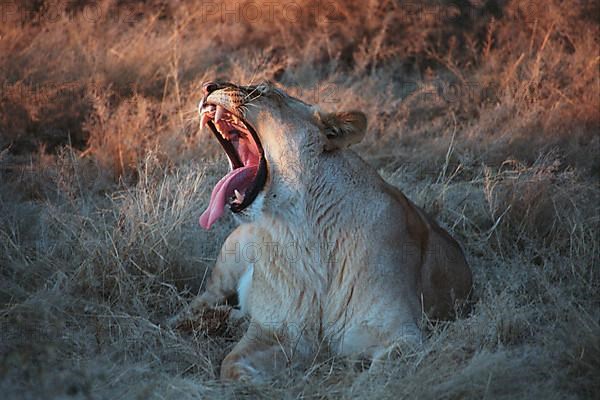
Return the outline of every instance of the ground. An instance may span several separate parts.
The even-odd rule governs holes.
[[[4,398],[180,398],[507,398],[579,399],[597,397],[600,366],[600,184],[599,7],[596,1],[360,2],[289,2],[97,1],[50,2],[33,1],[1,3],[0,53],[0,390]],[[370,117],[366,140],[353,148],[388,180],[430,213],[461,243],[474,272],[473,310],[467,315],[453,322],[426,321],[427,341],[423,351],[405,351],[378,376],[365,372],[359,362],[321,353],[307,370],[285,370],[280,377],[263,385],[223,384],[218,381],[218,365],[241,334],[243,324],[184,331],[171,330],[165,322],[199,292],[224,239],[234,226],[229,216],[207,233],[197,224],[214,184],[226,169],[225,157],[207,132],[200,131],[196,109],[202,82],[217,77],[248,85],[267,78],[294,95],[328,110],[360,109]]]

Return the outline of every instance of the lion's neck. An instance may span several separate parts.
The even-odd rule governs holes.
[[[353,226],[360,222],[357,215],[353,214],[353,200],[354,180],[357,174],[356,168],[344,158],[327,157],[295,181],[299,184],[292,202],[284,207],[277,207],[273,210],[265,212],[261,221],[262,227],[269,232],[274,241],[296,251],[293,268],[298,271],[299,263],[303,263],[302,269],[311,274],[324,272],[322,266],[328,266],[327,271],[334,269],[336,260],[352,252],[350,248],[354,248],[361,239]]]

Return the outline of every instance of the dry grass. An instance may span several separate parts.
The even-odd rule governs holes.
[[[0,336],[0,390],[5,398],[545,398],[593,398],[600,390],[597,379],[600,368],[600,184],[599,11],[598,2],[428,2],[400,5],[396,2],[330,2],[320,9],[309,1],[279,2],[270,18],[268,2],[225,2],[233,14],[223,15],[209,3],[109,0],[98,2],[26,2],[2,8],[4,20],[0,28]],[[218,365],[244,326],[234,326],[216,335],[182,334],[164,327],[166,319],[198,292],[222,242],[233,225],[229,218],[208,234],[199,228],[196,221],[225,163],[216,143],[198,129],[195,107],[201,82],[215,76],[246,83],[268,78],[307,101],[332,109],[361,108],[371,116],[368,138],[355,148],[390,181],[439,219],[462,243],[475,274],[475,306],[470,316],[451,323],[430,323],[425,351],[405,354],[380,376],[365,374],[354,362],[322,354],[307,371],[284,371],[280,379],[263,386],[223,385],[217,381]]]

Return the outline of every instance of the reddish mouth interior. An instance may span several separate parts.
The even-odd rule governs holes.
[[[208,105],[202,111],[201,126],[208,124],[220,135],[219,140],[223,146],[229,158],[232,170],[222,178],[214,187],[208,207],[200,217],[200,224],[204,229],[208,229],[223,215],[226,204],[239,207],[243,202],[247,193],[255,183],[261,155],[257,145],[244,122],[220,106]]]

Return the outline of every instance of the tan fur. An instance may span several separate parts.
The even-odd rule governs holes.
[[[260,88],[225,85],[209,96],[208,101],[216,101],[239,114],[255,128],[265,150],[269,174],[266,186],[253,204],[237,216],[244,221],[227,239],[204,292],[189,307],[195,312],[222,302],[237,290],[240,277],[252,266],[253,272],[241,303],[251,320],[249,330],[222,363],[221,374],[222,379],[267,379],[274,371],[310,358],[321,348],[328,347],[336,354],[365,356],[375,360],[386,358],[401,343],[421,344],[422,310],[431,318],[447,318],[453,316],[457,302],[465,302],[471,289],[471,272],[456,241],[399,191],[382,180],[375,170],[345,146],[360,140],[366,129],[366,118],[359,112],[326,114],[267,85]]]

